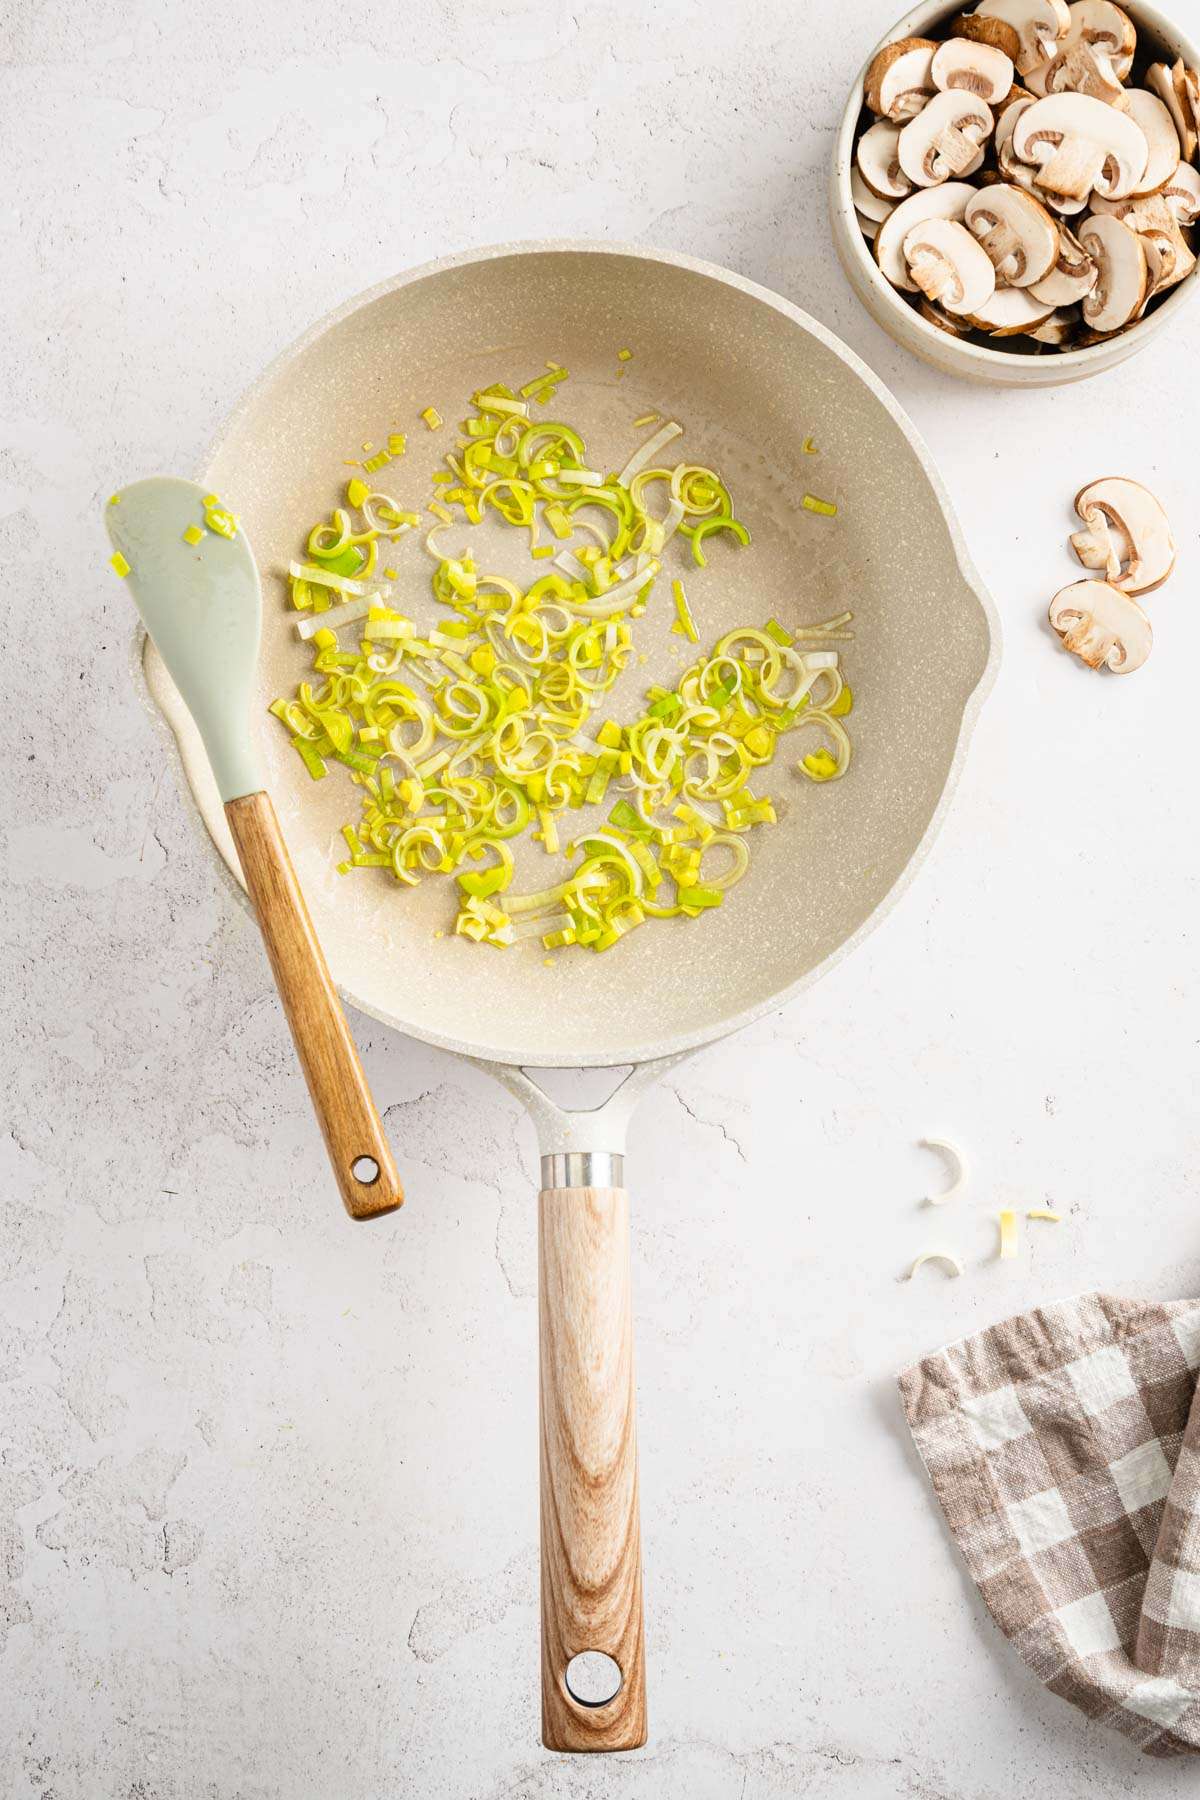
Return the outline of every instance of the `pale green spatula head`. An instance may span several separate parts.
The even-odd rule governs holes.
[[[205,491],[194,482],[158,475],[126,486],[104,510],[111,543],[130,566],[126,582],[147,629],[199,731],[223,802],[262,790],[265,785],[251,747],[249,724],[253,676],[258,653],[262,610],[260,582],[251,549],[240,527],[232,539],[205,527]],[[193,526],[205,533],[196,544],[189,544],[183,535]]]

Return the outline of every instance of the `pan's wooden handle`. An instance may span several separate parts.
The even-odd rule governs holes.
[[[284,842],[271,800],[263,791],[228,801],[225,809],[283,1005],[346,1210],[357,1221],[393,1211],[404,1201],[399,1177],[352,1038]]]
[[[543,1189],[539,1199],[542,1701],[543,1743],[552,1750],[609,1751],[636,1748],[646,1742],[644,1644],[630,1269],[628,1194],[615,1188]],[[622,1679],[618,1692],[602,1704],[589,1704],[572,1694],[566,1671],[572,1659],[588,1651],[603,1653],[617,1664]]]

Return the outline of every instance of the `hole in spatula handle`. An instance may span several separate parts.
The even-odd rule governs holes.
[[[363,1155],[356,1158],[351,1166],[351,1171],[355,1179],[363,1186],[373,1185],[380,1177],[380,1166],[372,1156]]]
[[[617,1662],[607,1654],[595,1651],[584,1651],[572,1658],[565,1672],[565,1680],[568,1691],[574,1700],[581,1705],[595,1707],[602,1706],[614,1699],[621,1689],[623,1679],[621,1670]]]

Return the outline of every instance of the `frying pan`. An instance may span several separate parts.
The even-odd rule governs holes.
[[[539,1207],[542,1706],[543,1743],[561,1750],[629,1749],[646,1741],[645,1671],[624,1140],[633,1105],[655,1077],[692,1050],[789,1001],[861,940],[910,878],[938,826],[1000,649],[993,607],[969,561],[930,456],[887,390],[832,334],[783,299],[727,271],[689,258],[608,244],[508,245],[447,259],[402,275],[342,307],[287,350],[231,416],[200,475],[242,515],[267,585],[254,732],[316,926],[343,997],[380,1021],[487,1066],[529,1105],[543,1152]],[[547,964],[537,940],[500,952],[444,934],[454,904],[441,881],[402,891],[371,874],[335,875],[337,828],[357,811],[354,790],[333,779],[314,786],[265,707],[307,668],[278,580],[363,441],[404,429],[409,449],[384,486],[418,503],[451,438],[417,422],[430,403],[452,422],[471,393],[492,380],[525,380],[553,357],[572,371],[550,412],[580,427],[598,467],[619,467],[642,435],[631,421],[651,411],[685,424],[680,453],[721,470],[754,537],[748,550],[718,544],[688,590],[704,643],[745,622],[805,623],[852,609],[856,636],[842,660],[854,693],[854,761],[845,779],[817,788],[780,768],[771,789],[783,801],[779,826],[755,834],[750,872],[723,908],[694,925],[652,923],[601,957],[568,951]],[[195,730],[149,643],[143,665],[150,695],[170,724],[196,805],[230,872],[240,879],[237,856]],[[690,657],[656,604],[638,624],[641,652],[611,697],[615,716],[630,716],[649,681],[670,685]],[[558,1105],[539,1070],[611,1068],[610,1098],[589,1112]],[[429,563],[414,544],[401,545],[399,607],[429,617]],[[572,1662],[589,1651],[612,1659],[614,1694],[588,1693]],[[799,511],[796,497],[809,489],[839,504],[836,520]],[[539,849],[517,879],[538,875]]]

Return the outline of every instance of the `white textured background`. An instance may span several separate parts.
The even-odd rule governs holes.
[[[876,1800],[1190,1794],[1195,1770],[1149,1764],[1042,1692],[1015,1661],[965,1582],[901,1432],[891,1375],[913,1356],[1008,1310],[1095,1284],[1158,1295],[1200,1294],[1196,790],[1195,321],[1094,385],[1024,398],[963,388],[906,359],[859,311],[829,251],[823,185],[835,119],[861,55],[892,18],[891,0],[825,8],[784,0],[591,5],[281,0],[0,0],[0,207],[3,213],[0,505],[4,608],[3,1036],[0,1267],[0,1788],[7,1800],[584,1800]],[[226,894],[129,684],[129,601],[106,570],[98,507],[116,483],[150,469],[190,469],[233,400],[274,353],[325,309],[401,267],[475,243],[555,233],[640,240],[724,262],[791,297],[847,338],[895,389],[933,445],[1006,625],[1006,662],[944,836],[912,891],[869,945],[798,1006],[682,1069],[641,1108],[632,1141],[652,1744],[627,1759],[553,1760],[537,1746],[533,1139],[514,1103],[482,1074],[356,1021],[412,1197],[397,1220],[355,1231],[337,1205],[253,926]],[[1183,552],[1176,582],[1150,601],[1159,644],[1133,682],[1093,678],[1058,654],[1039,623],[1049,594],[1069,578],[1067,504],[1083,480],[1119,470],[1148,480],[1172,506]],[[932,1227],[917,1200],[942,1172],[913,1140],[942,1128],[971,1149],[971,1198]],[[1018,1263],[994,1264],[994,1210],[1052,1201],[1065,1225],[1030,1229]],[[934,1230],[962,1244],[967,1278],[895,1281]]]

